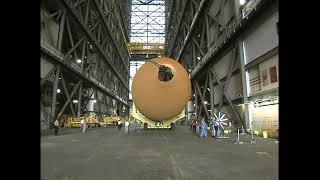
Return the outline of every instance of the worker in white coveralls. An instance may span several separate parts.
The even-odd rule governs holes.
[[[84,119],[82,117],[80,122],[81,124],[82,132],[84,133],[86,129],[86,125]]]
[[[126,120],[124,124],[125,125],[124,130],[125,135],[127,135],[129,130],[129,124],[130,124],[128,120]]]

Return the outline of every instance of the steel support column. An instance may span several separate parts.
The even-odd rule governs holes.
[[[60,52],[62,48],[63,37],[64,33],[64,29],[66,16],[66,12],[64,10],[62,13],[62,16],[59,28],[58,41],[58,45],[57,47]]]
[[[209,76],[209,82],[210,96],[210,104],[211,116],[213,116],[214,110],[214,91],[213,84],[213,80],[212,76],[210,72],[208,72]]]
[[[56,105],[56,99],[58,86],[59,78],[60,66],[58,66],[56,71],[53,87],[52,99],[51,112],[51,119],[52,117],[51,121],[52,123],[55,119],[55,115]]]
[[[203,94],[204,94],[205,96],[205,93],[202,94],[201,91],[201,90],[197,82],[196,81],[196,86],[199,92],[199,95],[201,100],[201,104],[204,108],[205,114],[206,114],[208,119],[210,118],[206,105],[205,103],[204,105],[204,100]],[[201,112],[202,111],[198,112],[201,113]]]
[[[77,113],[77,117],[80,117],[81,113],[81,109],[82,99],[82,90],[83,84],[81,80],[80,83],[78,98],[78,105],[77,109],[78,107]]]
[[[193,81],[194,83],[193,82],[194,86],[194,89],[193,87],[194,91],[195,105],[195,109],[197,120],[199,117],[199,112],[198,101],[198,97],[197,88],[195,82],[197,81]]]
[[[242,41],[238,41],[240,56],[240,63],[241,75],[243,91],[243,100],[245,107],[244,106],[245,121],[246,127],[250,129],[252,128],[252,118],[250,112],[250,105],[246,103],[248,101],[249,91],[249,80],[248,73],[245,69],[245,61],[243,45]]]
[[[232,102],[232,101],[228,95],[226,91],[225,92],[223,86],[218,77],[216,73],[212,67],[211,72],[212,74],[215,78],[219,85],[223,91],[224,95],[225,93],[225,97],[226,97],[229,104],[234,112],[236,116],[236,117],[239,121],[240,122],[245,126],[245,124],[240,116],[240,115],[238,111],[234,106]]]

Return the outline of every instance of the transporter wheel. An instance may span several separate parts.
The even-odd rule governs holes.
[[[148,124],[146,123],[144,123],[144,130],[147,130],[148,128]]]
[[[171,122],[170,127],[171,125],[170,130],[174,130],[175,129],[175,125],[176,124],[172,123]]]

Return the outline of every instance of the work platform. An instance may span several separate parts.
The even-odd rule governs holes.
[[[63,129],[60,136],[47,135],[41,137],[41,178],[45,180],[100,180],[104,179],[111,180],[120,180],[124,179],[137,180],[162,180],[175,179],[192,180],[196,179],[215,180],[233,180],[237,179],[268,180],[274,180],[278,179],[278,145],[274,139],[268,139],[256,138],[256,144],[250,144],[250,135],[241,135],[241,141],[249,143],[247,144],[234,144],[236,134],[230,134],[230,138],[217,140],[210,137],[205,139],[200,139],[187,127],[182,127],[175,128],[175,131],[165,130],[141,130],[138,132],[132,132],[126,137],[116,128],[95,128],[89,129],[85,134],[81,133],[79,129]]]

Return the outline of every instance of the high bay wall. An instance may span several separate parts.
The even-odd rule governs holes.
[[[176,59],[189,71],[193,86],[193,96],[188,104],[189,118],[192,111],[207,118],[213,116],[213,113],[222,111],[232,120],[237,127],[244,125],[245,128],[277,128],[278,124],[278,32],[277,26],[278,20],[278,0],[251,0],[247,1],[233,0],[177,0],[167,2],[166,42],[165,51],[166,56]]]
[[[129,111],[129,63],[130,55],[127,48],[130,5],[129,1],[101,0],[42,0],[40,11],[41,15],[41,124],[42,129],[48,128],[53,120],[65,115],[79,116],[86,113],[96,114],[100,117],[115,112],[122,116],[128,115]]]

